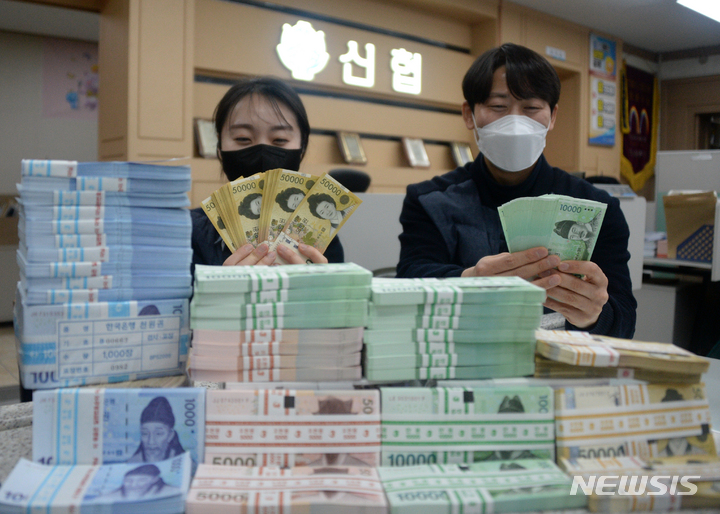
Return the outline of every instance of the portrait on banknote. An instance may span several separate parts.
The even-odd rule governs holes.
[[[145,464],[132,469],[124,474],[121,486],[102,496],[104,500],[128,500],[141,499],[146,500],[158,496],[170,496],[182,493],[181,489],[165,482],[161,476],[160,468],[152,464]]]
[[[181,454],[185,451],[180,443],[178,435],[174,428],[175,424],[175,417],[170,403],[165,396],[157,396],[151,400],[142,412],[140,421],[141,427],[141,442],[134,454],[127,462],[154,462],[164,460]]]
[[[336,230],[344,218],[349,212],[345,210],[339,210],[334,198],[328,194],[322,193],[310,195],[307,200],[310,211],[316,218],[329,221],[332,229]],[[345,196],[341,196],[339,200],[341,204],[348,204],[349,198]]]
[[[262,193],[253,193],[244,197],[238,207],[238,215],[251,219],[259,219],[262,202]]]

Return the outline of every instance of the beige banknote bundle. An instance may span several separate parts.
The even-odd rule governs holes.
[[[380,396],[378,390],[279,390],[208,390],[206,401],[206,442],[205,463],[226,466],[278,466],[282,467],[305,466],[323,467],[352,466],[380,466]]]
[[[299,514],[337,512],[342,513],[387,514],[388,507],[382,484],[375,469],[366,467],[343,466],[279,468],[275,467],[236,468],[204,464],[199,466],[190,488],[186,504],[186,514],[241,513],[268,513]]]
[[[588,509],[592,512],[618,513],[623,512],[663,512],[681,509],[696,509],[720,506],[720,461],[715,455],[692,455],[646,460],[636,457],[559,459],[559,467],[572,477],[578,485],[577,493],[588,494]],[[602,476],[600,492],[597,484]]]
[[[558,459],[596,458],[634,456],[645,459],[687,455],[716,455],[716,448],[710,430],[710,412],[704,384],[651,384],[645,385],[568,387],[555,390],[556,449]]]
[[[536,334],[537,339],[536,354],[541,357],[536,360],[536,376],[549,377],[586,377],[609,376],[624,378],[634,378],[642,380],[693,383],[698,382],[701,374],[708,370],[709,360],[672,344],[629,340],[575,331],[560,331],[538,330]]]
[[[203,210],[226,244],[233,252],[248,243],[255,246],[266,241],[271,251],[284,244],[299,254],[298,245],[302,243],[317,248],[322,254],[338,231],[362,201],[328,174],[317,176],[284,169],[275,169],[248,177],[243,177],[224,185],[201,203]],[[283,260],[278,257],[276,263],[285,264]]]

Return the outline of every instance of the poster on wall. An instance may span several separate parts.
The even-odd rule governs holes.
[[[591,33],[590,38],[590,64],[589,68],[590,80],[590,101],[591,105],[589,135],[589,144],[613,147],[615,143],[615,129],[617,112],[616,99],[616,42]]]
[[[93,121],[97,119],[98,97],[98,44],[92,43],[51,38],[45,38],[43,52],[43,69],[42,114],[43,118],[64,118]]]
[[[642,70],[627,65],[623,62],[620,81],[621,88],[621,121],[622,141],[621,174],[636,192],[640,190],[648,179],[653,175],[657,150],[658,98],[658,91],[657,78],[653,75]]]

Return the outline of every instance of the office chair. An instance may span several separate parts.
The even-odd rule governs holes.
[[[352,169],[333,169],[327,173],[339,182],[353,193],[365,193],[369,187],[371,180],[370,175],[363,171]]]

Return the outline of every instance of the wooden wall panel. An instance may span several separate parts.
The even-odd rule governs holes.
[[[438,47],[317,20],[310,20],[314,29],[324,31],[329,60],[325,68],[317,74],[312,82],[297,81],[299,86],[324,87],[360,95],[379,96],[410,102],[427,102],[456,108],[462,101],[460,81],[473,60],[471,55]],[[246,5],[210,0],[197,0],[196,17],[196,33],[203,36],[195,39],[195,67],[202,72],[236,75],[253,74],[259,75],[268,74],[291,80],[291,72],[282,65],[276,51],[284,22],[293,26],[301,17]],[[376,47],[375,86],[370,89],[342,83],[342,64],[337,58],[347,52],[348,40],[356,40],[361,48],[360,55],[365,55],[364,45],[371,41]],[[390,49],[401,48],[422,54],[422,92],[418,95],[399,93],[392,90],[392,72],[390,66]],[[253,41],[251,49],[242,41]],[[227,44],[234,40],[238,44]],[[469,26],[464,28],[469,34]],[[243,34],[239,42],[238,34]]]
[[[134,160],[160,159],[192,155],[193,146],[192,115],[193,51],[195,0],[107,0],[101,13],[100,67],[101,71],[99,138],[101,159]]]
[[[714,112],[720,112],[720,76],[710,76],[685,79],[666,80],[661,82],[660,91],[661,102],[660,117],[660,150],[691,150],[699,148],[699,137],[697,119],[697,115]]]

